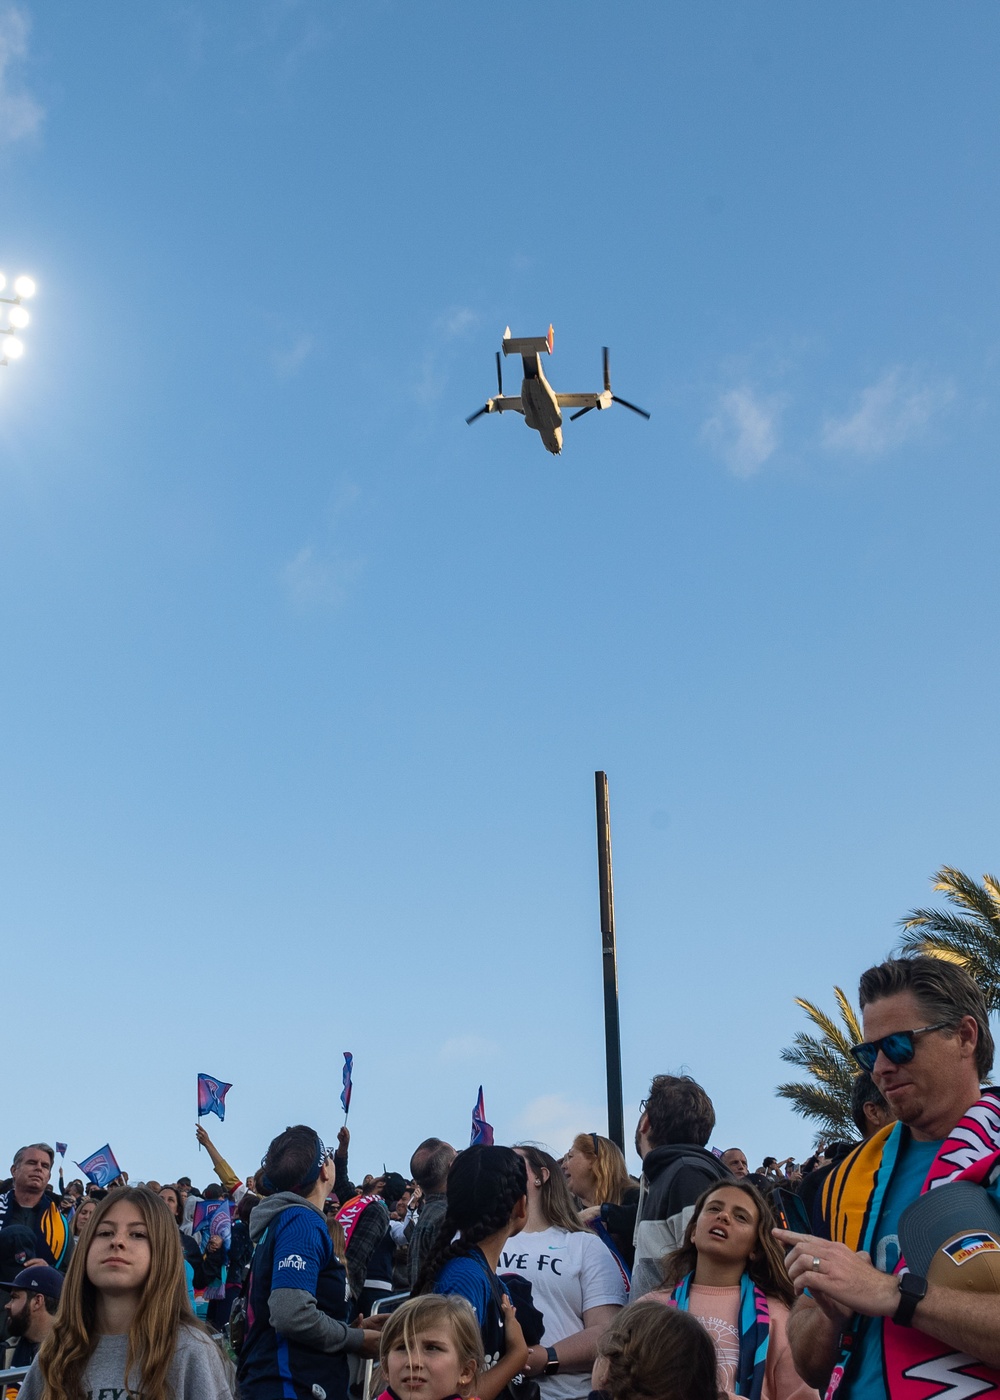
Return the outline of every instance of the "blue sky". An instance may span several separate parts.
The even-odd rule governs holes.
[[[995,5],[541,4],[529,10],[303,0],[104,5],[0,3],[1,270],[38,279],[24,359],[0,373],[0,809],[9,1030],[26,1028],[5,1092],[7,1146],[58,1136],[80,1157],[108,1140],[133,1176],[208,1175],[193,1143],[195,1073],[233,1080],[227,1120],[213,1135],[242,1172],[291,1121],[336,1133],[341,1051],[355,1052],[354,1165],[400,1167],[428,1133],[464,1142],[479,1082],[500,1140],[537,1139],[562,1152],[573,1133],[606,1125],[592,773],[605,768],[611,784],[627,1120],[655,1072],[688,1068],[714,1096],[718,1146],[804,1156],[812,1132],[773,1097],[804,995],[823,1004],[896,944],[898,918],[929,899],[928,878],[944,862],[978,875],[997,866],[994,782],[998,367],[997,11]],[[620,409],[571,423],[558,460],[514,417],[463,421],[490,394],[500,334],[541,335],[552,321],[556,388],[599,387],[601,344],[611,346],[614,389],[652,412],[649,424]]]

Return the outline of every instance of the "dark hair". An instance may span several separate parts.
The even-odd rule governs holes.
[[[59,1298],[54,1298],[44,1294],[45,1311],[51,1316],[54,1316],[58,1309],[60,1300]]]
[[[442,1269],[453,1258],[468,1256],[476,1245],[501,1229],[508,1222],[515,1207],[527,1193],[527,1175],[524,1160],[508,1147],[475,1145],[457,1154],[448,1175],[446,1213],[421,1268],[413,1294],[429,1292]]]
[[[653,1148],[669,1144],[689,1143],[705,1147],[715,1125],[715,1112],[711,1101],[702,1087],[689,1076],[658,1075],[653,1078],[646,1104],[645,1112],[649,1122],[648,1136]]]
[[[207,1201],[223,1199],[225,1193],[222,1186],[218,1183],[208,1183],[203,1193],[202,1199]]]
[[[717,1363],[715,1347],[705,1328],[689,1313],[648,1300],[639,1300],[620,1311],[598,1343],[598,1357],[606,1360],[606,1372],[602,1385],[611,1400],[717,1400]]]
[[[262,1163],[262,1168],[273,1192],[288,1191],[302,1195],[300,1188],[308,1189],[316,1179],[308,1180],[322,1151],[322,1142],[315,1130],[305,1125],[297,1125],[288,1128],[271,1141]]]
[[[862,1011],[871,1003],[904,992],[912,993],[930,1023],[943,1022],[956,1029],[963,1017],[972,1016],[977,1024],[976,1067],[981,1081],[986,1079],[993,1065],[994,1045],[985,998],[981,989],[965,968],[937,957],[921,954],[889,960],[862,973],[859,986],[859,1000]]]
[[[438,1138],[433,1137],[425,1140],[416,1148],[410,1160],[410,1170],[412,1178],[424,1194],[440,1193],[446,1185],[448,1171],[456,1153],[451,1145]]]
[[[160,1187],[158,1194],[163,1200],[163,1192],[169,1190],[174,1194],[175,1202],[175,1206],[171,1212],[180,1226],[183,1222],[184,1207],[181,1194],[175,1184],[170,1183],[166,1183]],[[171,1208],[168,1203],[167,1207],[169,1211]]]
[[[888,1106],[885,1099],[867,1071],[862,1071],[856,1075],[852,1086],[851,1105],[851,1117],[862,1139],[868,1135],[870,1128],[864,1110],[866,1104],[871,1103],[888,1112]]]
[[[707,1201],[721,1190],[733,1190],[741,1192],[749,1198],[757,1211],[757,1236],[753,1256],[746,1262],[745,1271],[766,1295],[776,1296],[790,1307],[794,1301],[794,1290],[785,1268],[783,1253],[772,1234],[772,1229],[777,1223],[768,1202],[760,1191],[745,1178],[717,1182],[702,1193],[695,1204],[694,1211],[686,1227],[682,1244],[663,1259],[664,1287],[672,1288],[696,1268],[698,1256],[693,1237],[700,1214]]]

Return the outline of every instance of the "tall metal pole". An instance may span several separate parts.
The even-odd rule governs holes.
[[[608,780],[605,773],[599,770],[595,774],[600,915],[602,941],[609,1138],[625,1152],[617,967],[615,933]]]

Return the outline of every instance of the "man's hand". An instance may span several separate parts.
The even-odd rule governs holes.
[[[338,1146],[335,1156],[342,1158],[347,1158],[350,1139],[350,1132],[346,1125],[339,1129],[337,1136]]]
[[[379,1332],[383,1329],[390,1315],[387,1312],[382,1314],[375,1314],[360,1318],[357,1325],[364,1330],[368,1330]]]
[[[892,1316],[899,1304],[899,1288],[896,1278],[875,1268],[866,1252],[854,1252],[842,1244],[787,1230],[775,1229],[772,1233],[782,1247],[790,1250],[786,1257],[786,1266],[797,1296],[807,1289],[818,1305],[833,1321],[844,1320],[854,1313],[870,1316]]]
[[[196,1125],[196,1138],[199,1144],[204,1147],[208,1147],[212,1146],[211,1140],[205,1128],[200,1123]]]

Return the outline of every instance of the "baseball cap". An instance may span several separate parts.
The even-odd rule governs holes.
[[[60,1298],[63,1285],[63,1277],[55,1268],[44,1265],[35,1265],[20,1271],[14,1278],[4,1286],[9,1290],[22,1290],[30,1294],[36,1294],[57,1300]]]
[[[958,1181],[927,1191],[903,1211],[899,1223],[900,1250],[908,1266],[914,1273],[925,1276],[929,1282],[967,1291],[1000,1292],[1000,1209],[985,1188],[966,1181]]]

